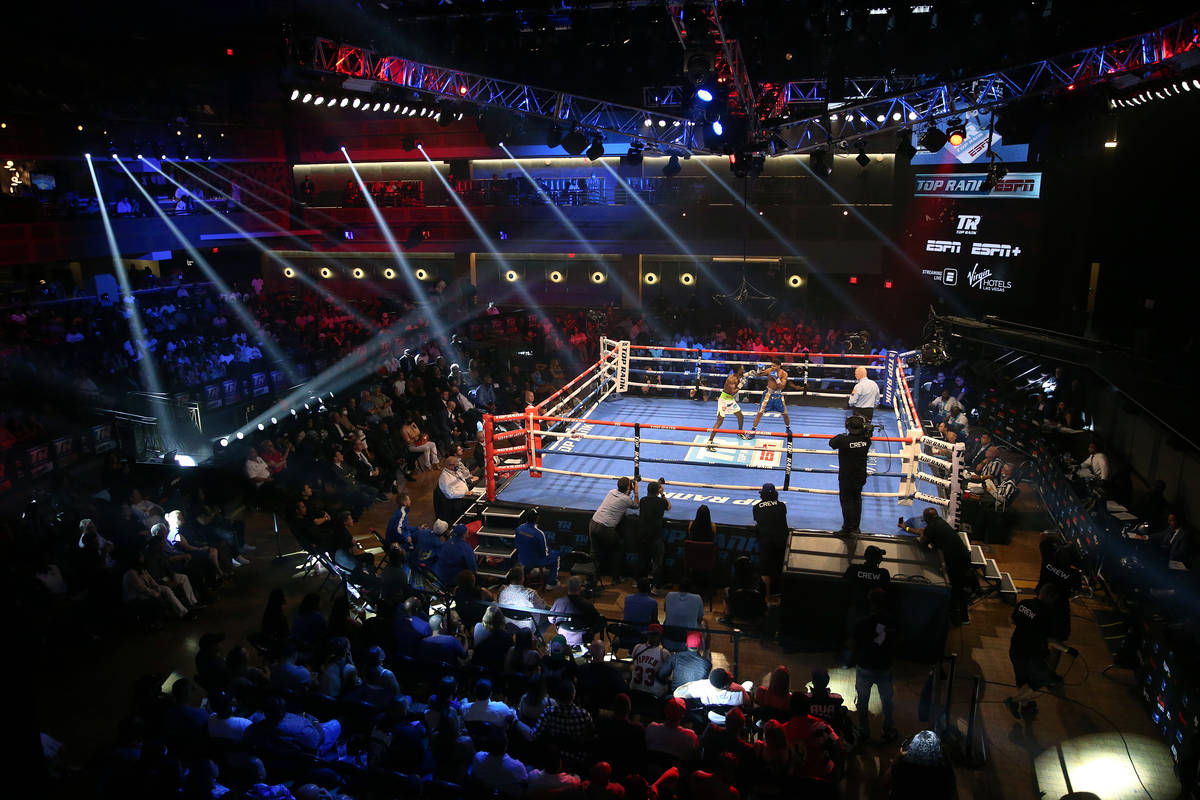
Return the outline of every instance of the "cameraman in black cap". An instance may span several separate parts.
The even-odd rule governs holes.
[[[779,501],[776,486],[771,483],[764,483],[760,491],[760,501],[753,506],[753,514],[758,536],[761,574],[768,598],[773,598],[779,591],[778,581],[783,570],[789,532],[786,504]]]
[[[866,480],[868,454],[872,442],[863,417],[856,415],[846,419],[847,433],[836,435],[829,442],[830,447],[838,451],[839,461],[839,496],[843,517],[842,528],[838,531],[838,535],[853,535],[861,532],[859,528],[862,509],[861,492]]]

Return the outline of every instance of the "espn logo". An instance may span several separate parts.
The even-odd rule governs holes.
[[[971,255],[988,256],[997,256],[1002,257],[1019,256],[1021,252],[1019,246],[1015,247],[1008,244],[989,243],[977,242],[972,244]]]
[[[957,254],[961,252],[961,243],[956,241],[946,240],[927,240],[926,252],[952,253]]]

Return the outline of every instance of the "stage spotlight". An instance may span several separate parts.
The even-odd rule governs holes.
[[[695,277],[693,273],[689,272],[682,272],[679,277],[679,282],[685,286],[691,286],[695,284]]]
[[[313,97],[312,93],[305,93],[301,99],[301,102],[306,104],[310,102]]]
[[[563,139],[563,131],[558,125],[554,124],[548,128],[546,139],[546,146],[549,148],[555,148],[561,146]]]
[[[418,268],[414,273],[414,275],[418,280],[423,281],[427,280],[429,278],[429,274],[427,270],[423,268]]]
[[[646,272],[643,278],[644,283],[648,285],[655,285],[658,281],[658,277],[657,273],[651,272]]]
[[[293,408],[293,409],[290,410],[290,414],[293,416],[297,416],[297,410]]]
[[[383,277],[388,280],[392,280],[396,277],[396,273],[394,269],[390,268],[386,268],[383,272]]]
[[[290,96],[290,100],[295,101],[299,97],[300,93],[299,89],[294,89]]]
[[[894,122],[898,122],[902,120],[902,114],[899,112],[894,112],[892,115],[892,119]]]
[[[787,285],[791,288],[800,288],[803,284],[803,277],[797,274],[791,274],[787,280]]]
[[[236,433],[236,437],[239,441],[244,439],[244,433],[240,431]]]
[[[870,163],[870,159],[866,152],[866,145],[864,141],[859,141],[857,144],[858,154],[855,160],[861,167],[866,168]]]
[[[724,127],[722,122],[718,119],[713,121],[711,125],[712,132],[718,136],[722,136],[724,133]]]
[[[581,155],[588,146],[588,142],[585,136],[577,130],[572,130],[563,137],[561,144],[564,149],[569,155],[576,156]]]
[[[257,428],[260,431],[265,431],[265,425],[262,423],[258,423]]]
[[[401,115],[406,115],[409,111],[409,107],[406,105],[401,109],[400,108],[399,112]],[[397,106],[398,109],[401,107]]]
[[[954,147],[959,147],[965,140],[966,133],[965,127],[960,119],[953,119],[948,124],[946,133],[949,144]]]
[[[333,271],[328,267],[322,267],[319,274],[324,279],[330,279],[333,275]]]
[[[228,437],[224,437],[220,439],[220,446],[223,447],[228,447],[229,443]]]
[[[519,275],[516,270],[510,269],[504,273],[504,277],[507,282],[513,283],[519,280]]]
[[[710,103],[714,98],[713,94],[709,89],[703,88],[699,88],[696,92],[696,98],[704,103]]]
[[[597,270],[592,272],[590,277],[591,281],[595,284],[603,284],[606,280],[606,275],[603,271]]]
[[[586,152],[586,156],[589,161],[595,161],[604,155],[604,147],[602,138],[598,136],[595,136]]]
[[[815,174],[819,177],[829,177],[833,171],[832,158],[823,148],[810,153],[810,167]]]
[[[351,107],[356,109],[360,107],[362,101],[356,97],[351,101]]]
[[[360,267],[353,268],[352,274],[355,279],[362,279],[365,275],[365,271]]]
[[[317,95],[313,102],[314,102],[314,105],[323,105],[325,100],[323,96]]]
[[[643,122],[643,126],[646,127],[652,127],[653,123],[653,120],[649,118],[645,118]]]
[[[947,141],[947,136],[935,125],[931,125],[918,140],[920,147],[930,152],[938,152],[944,147]]]
[[[278,424],[278,420],[276,417],[272,416],[270,419],[272,425]]]
[[[879,114],[876,118],[876,122],[881,124],[885,122],[886,118],[884,114]]]
[[[283,270],[283,274],[286,278],[291,279],[295,277],[295,270],[291,267],[287,267]]]
[[[679,159],[677,155],[672,154],[662,169],[662,174],[666,177],[672,177],[678,174],[681,170]]]
[[[563,273],[559,270],[552,270],[549,274],[549,280],[553,283],[558,284],[563,282],[565,277]]]

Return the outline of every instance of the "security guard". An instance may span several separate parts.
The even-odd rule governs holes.
[[[839,461],[839,495],[843,516],[843,527],[838,531],[838,535],[850,535],[860,533],[859,527],[862,509],[862,500],[861,493],[867,477],[867,461],[872,439],[866,429],[866,422],[861,416],[855,415],[846,420],[847,433],[834,436],[829,443],[831,448],[838,451]]]

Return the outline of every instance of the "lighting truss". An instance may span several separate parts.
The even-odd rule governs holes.
[[[718,0],[710,0],[704,3],[701,10],[708,27],[708,40],[718,48],[713,62],[719,85],[730,87],[737,100],[730,108],[732,112],[746,116],[752,120],[756,120],[754,87],[750,80],[739,43],[726,36],[720,16]],[[668,16],[682,47],[686,50],[691,42],[703,44],[694,33],[689,32],[683,27],[684,3],[668,2]],[[684,87],[674,87],[681,94],[685,91]],[[690,100],[690,91],[685,101]]]
[[[931,81],[927,76],[860,77],[845,79],[843,90],[837,98],[830,98],[827,80],[819,78],[790,81],[778,85],[782,90],[779,95],[778,106],[767,112],[765,116],[777,116],[784,107],[798,107],[806,104],[839,103],[870,100],[897,93],[910,91]],[[690,101],[692,90],[680,84],[643,86],[643,106],[649,109],[684,106]],[[758,82],[756,92],[760,96],[766,88],[778,86],[768,82]]]
[[[778,136],[790,146],[776,151],[775,155],[810,151],[825,146],[828,140],[844,139],[897,130],[951,116],[966,116],[979,111],[998,108],[1025,97],[1095,84],[1132,70],[1157,67],[1183,53],[1200,47],[1200,12],[1149,32],[1124,38],[1111,43],[1031,63],[956,81],[908,90],[885,97],[871,98],[774,126],[766,132]]]
[[[479,106],[502,108],[524,116],[538,118],[643,142],[647,148],[662,153],[709,152],[697,143],[693,124],[687,118],[657,113],[604,101],[417,62],[406,58],[381,55],[370,49],[317,37],[305,65],[315,70],[409,89],[440,98],[449,98]]]

